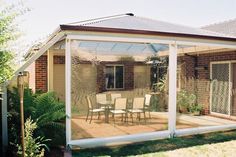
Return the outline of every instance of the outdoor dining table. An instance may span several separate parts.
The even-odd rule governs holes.
[[[110,100],[104,100],[106,101],[101,101],[98,103],[105,107],[105,122],[108,123],[109,123],[109,111],[110,107],[112,107],[113,102]]]

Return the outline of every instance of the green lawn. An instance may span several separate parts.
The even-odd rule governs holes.
[[[220,143],[208,144],[197,146],[190,147],[186,148],[182,148],[171,151],[160,152],[156,153],[150,153],[142,155],[137,155],[134,157],[212,157],[235,157],[236,144],[236,140],[231,140],[233,141],[222,142]]]
[[[175,154],[180,151],[180,153],[185,154],[189,151],[194,154],[189,155],[192,156],[198,152],[203,153],[207,151],[208,150],[217,149],[218,147],[214,145],[208,145],[211,144],[220,144],[219,149],[222,148],[222,149],[227,147],[221,145],[220,143],[225,141],[227,146],[227,141],[235,142],[234,143],[236,146],[236,142],[232,140],[236,140],[236,130],[232,131],[224,132],[211,133],[199,135],[190,136],[178,138],[159,140],[146,142],[129,145],[116,147],[114,148],[106,148],[86,149],[77,151],[73,151],[73,157],[80,157],[103,156],[113,156],[111,157],[120,156],[158,156],[163,157]],[[180,149],[182,148],[189,148],[187,149]],[[175,150],[175,152],[172,151]],[[200,146],[203,145],[205,146]]]

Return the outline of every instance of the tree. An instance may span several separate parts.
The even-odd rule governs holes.
[[[10,49],[9,44],[17,39],[20,35],[20,34],[16,20],[19,16],[24,14],[28,9],[23,7],[24,6],[22,2],[15,4],[5,6],[1,0],[0,1],[0,5],[3,7],[0,7],[0,85],[11,77],[14,69],[13,70],[14,56],[15,58],[14,52]]]

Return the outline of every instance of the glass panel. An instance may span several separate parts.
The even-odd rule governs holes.
[[[113,89],[114,87],[114,74],[115,76],[114,70],[114,66],[106,66],[106,75],[105,73],[106,77],[106,81],[105,79],[106,83],[106,88],[109,89]]]
[[[115,87],[118,88],[123,88],[123,66],[117,66],[115,67],[116,77],[116,81],[115,84],[116,82]]]
[[[157,44],[152,47],[151,44],[133,43],[109,42],[86,41],[72,40],[71,43],[72,61],[71,66],[72,70],[71,83],[72,83],[71,90],[72,99],[71,102],[72,116],[71,120],[72,132],[72,140],[107,137],[133,134],[167,130],[168,128],[168,84],[167,73],[168,57],[157,57],[158,50],[168,50],[168,45]]]
[[[232,113],[231,104],[233,102],[231,92],[232,88],[231,83],[234,81],[230,81],[232,76],[233,71],[231,63],[227,63],[225,60],[230,53],[220,53],[220,48],[215,47],[203,46],[192,46],[178,45],[178,60],[177,79],[178,83],[177,100],[177,128],[181,129],[185,127],[191,128],[195,128],[215,126],[221,126],[231,124],[236,124],[236,123],[230,120],[231,118],[230,113]],[[179,124],[184,121],[184,126]],[[214,54],[213,52],[208,50],[214,50]],[[231,60],[230,56],[228,59]]]

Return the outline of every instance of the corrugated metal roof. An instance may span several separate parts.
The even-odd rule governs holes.
[[[236,38],[236,19],[231,19],[233,20],[230,20],[222,22],[209,25],[202,27],[202,29],[203,29],[216,32],[227,34],[233,36],[235,36]]]
[[[194,35],[203,36],[216,37],[231,38],[235,38],[234,36],[228,35],[221,33],[210,31],[198,28],[195,28],[187,26],[176,24],[171,23],[142,17],[134,16],[132,15],[134,14],[122,14],[124,15],[113,16],[102,18],[95,19],[79,22],[78,22],[62,25],[60,26],[67,26],[71,27],[75,26],[86,29],[86,27],[103,28],[129,30],[136,30],[147,31],[156,32],[173,33],[177,34]]]

